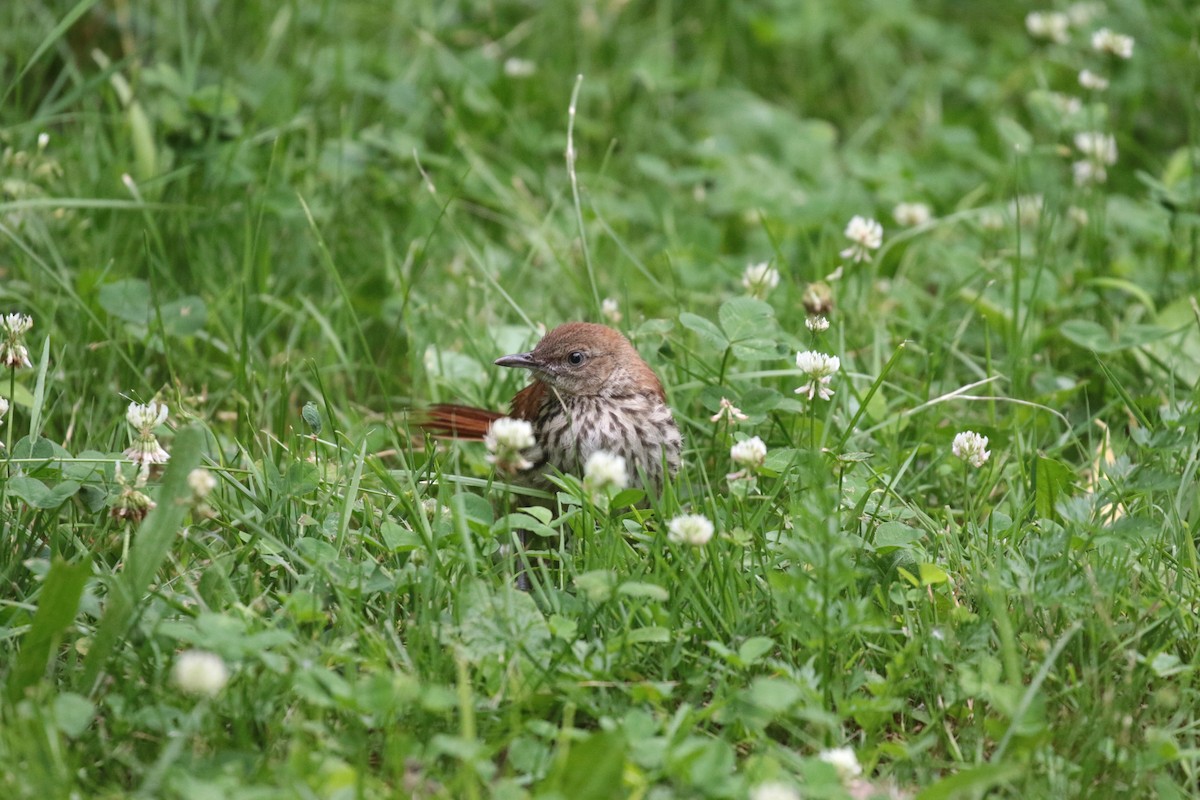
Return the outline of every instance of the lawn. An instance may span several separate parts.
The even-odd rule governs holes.
[[[754,798],[1192,797],[1200,793],[1200,500],[1200,6],[1180,0],[1034,4],[961,0],[537,1],[524,0],[25,0],[0,7],[0,522],[0,788],[10,798]],[[492,364],[568,320],[604,322],[625,333],[661,378],[685,440],[682,470],[659,495],[562,474],[553,493],[522,490],[481,443],[432,440],[416,425],[422,408],[445,401],[503,410],[528,376]],[[540,556],[529,592],[517,589],[520,530]]]

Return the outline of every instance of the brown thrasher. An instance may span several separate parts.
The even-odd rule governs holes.
[[[529,466],[515,476],[516,482],[535,488],[552,488],[545,476],[551,468],[582,478],[586,462],[598,450],[624,458],[630,480],[657,495],[664,483],[664,468],[669,478],[679,470],[682,440],[668,405],[660,379],[621,333],[603,325],[573,321],[554,328],[531,351],[497,358],[495,365],[528,369],[534,374],[532,383],[514,395],[509,416],[532,424],[535,444],[522,453]],[[438,404],[429,408],[420,426],[435,435],[483,440],[493,422],[505,414],[457,404]]]

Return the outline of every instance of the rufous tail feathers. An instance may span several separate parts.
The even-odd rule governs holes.
[[[453,438],[467,440],[483,440],[492,422],[504,416],[502,413],[458,404],[435,404],[422,411],[417,421],[418,428],[438,438]]]

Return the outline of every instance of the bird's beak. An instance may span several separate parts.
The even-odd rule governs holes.
[[[507,355],[495,360],[494,364],[499,366],[515,368],[534,369],[538,368],[539,363],[534,357],[532,352]]]

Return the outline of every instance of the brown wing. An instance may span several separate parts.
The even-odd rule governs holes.
[[[483,440],[491,423],[505,415],[501,413],[473,407],[455,404],[436,404],[422,411],[417,420],[418,427],[438,438],[453,438],[469,440]]]
[[[513,418],[526,420],[531,422],[535,421],[538,416],[548,390],[546,385],[541,380],[536,380],[515,395],[512,402],[510,413]]]

